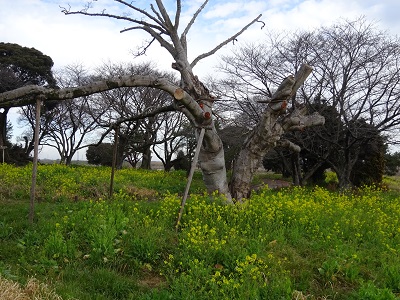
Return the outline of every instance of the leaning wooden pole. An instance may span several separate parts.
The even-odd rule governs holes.
[[[193,176],[197,163],[199,155],[205,132],[205,128],[201,128],[201,130],[198,139],[194,157],[191,166],[190,172],[188,178],[187,184],[185,190],[182,200],[180,209],[176,225],[176,229],[177,231],[180,224],[180,221],[183,213],[185,204],[187,199]]]
[[[35,124],[34,145],[34,155],[33,159],[32,178],[30,193],[30,201],[29,218],[29,222],[33,224],[34,218],[34,206],[35,198],[36,186],[37,176],[38,154],[40,123],[41,98],[37,97],[36,102],[36,117]]]

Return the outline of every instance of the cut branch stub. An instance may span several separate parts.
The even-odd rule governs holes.
[[[174,94],[174,98],[179,101],[180,100],[182,100],[183,99],[185,95],[185,91],[183,89],[179,88],[175,90]]]
[[[296,72],[295,77],[295,83],[292,89],[292,94],[291,96],[295,95],[294,94],[304,82],[306,79],[311,73],[313,69],[312,68],[312,67],[307,64],[302,64],[299,70]]]
[[[176,88],[173,94],[173,95],[175,99],[176,100],[180,102],[191,114],[194,118],[196,122],[197,123],[202,125],[205,120],[204,112],[203,110],[197,102],[192,99],[192,97],[181,88]]]
[[[285,78],[279,86],[278,88],[273,95],[271,99],[271,103],[276,102],[277,102],[289,99],[293,91],[293,88],[295,84],[295,78],[293,75],[289,75],[289,76]]]

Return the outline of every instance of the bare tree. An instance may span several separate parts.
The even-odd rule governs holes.
[[[60,163],[70,164],[74,155],[79,150],[87,147],[92,142],[91,139],[98,128],[98,120],[108,108],[107,106],[96,106],[92,105],[95,96],[84,96],[73,100],[63,101],[52,110],[50,116],[49,113],[44,123],[46,135],[41,139],[41,144],[56,149],[60,157]],[[81,64],[67,66],[56,74],[58,85],[62,88],[67,88],[73,86],[88,84],[93,78]]]
[[[292,114],[281,117],[286,111],[287,101],[301,85],[309,74],[310,68],[305,66],[297,71],[296,76],[287,76],[268,102],[259,123],[247,140],[235,163],[230,190],[228,186],[225,166],[223,146],[215,128],[213,114],[213,105],[217,99],[193,73],[193,68],[202,60],[214,54],[224,46],[233,41],[253,24],[260,21],[261,15],[256,17],[235,34],[206,52],[189,61],[188,52],[187,36],[197,18],[209,1],[205,1],[181,31],[180,25],[182,9],[181,0],[176,1],[175,15],[170,16],[162,0],[156,0],[150,4],[150,10],[145,10],[134,3],[121,0],[116,0],[116,2],[130,12],[122,14],[109,13],[104,10],[94,11],[96,2],[92,2],[82,10],[62,9],[66,15],[77,14],[98,17],[112,18],[127,22],[130,25],[121,31],[142,30],[150,36],[151,40],[144,50],[155,40],[169,52],[173,59],[172,67],[180,73],[181,81],[178,85],[166,79],[150,75],[140,75],[124,76],[97,82],[81,87],[57,90],[31,86],[5,93],[0,95],[0,103],[2,107],[23,105],[32,101],[23,97],[27,95],[39,95],[45,99],[68,99],[122,87],[130,87],[148,86],[163,90],[173,96],[175,109],[184,113],[191,123],[197,130],[204,129],[205,133],[199,157],[199,164],[202,171],[205,184],[210,193],[217,191],[227,196],[227,202],[232,202],[231,196],[239,200],[249,195],[252,176],[257,169],[266,150],[275,146],[283,132],[323,123],[323,118],[315,115],[308,117],[304,115],[305,111],[295,110]]]
[[[17,121],[19,125],[25,129],[22,134],[23,135],[18,138],[20,141],[24,141],[24,151],[26,155],[30,155],[34,148],[34,143],[35,121],[36,109],[34,105],[30,105],[19,108],[19,116]],[[45,111],[40,116],[41,123],[40,121],[39,145],[42,145],[42,141],[48,136],[48,132],[50,123],[53,118],[55,111]]]
[[[184,147],[189,128],[185,125],[186,123],[183,119],[184,116],[181,114],[177,114],[167,113],[158,121],[162,123],[158,132],[158,139],[163,142],[153,144],[153,150],[158,159],[162,162],[165,171],[170,171],[173,166],[174,162],[173,158],[177,156],[178,151]]]
[[[304,87],[306,99],[314,106],[333,111],[338,116],[338,120],[330,123],[332,127],[335,123],[336,128],[327,127],[322,129],[313,129],[309,132],[317,138],[324,147],[315,147],[310,148],[311,144],[304,143],[305,148],[320,157],[319,164],[324,163],[337,173],[339,185],[344,188],[351,185],[351,174],[365,146],[376,139],[377,132],[387,136],[389,142],[394,143],[398,142],[396,134],[400,128],[400,120],[399,116],[400,108],[400,42],[398,38],[392,37],[387,33],[377,29],[374,24],[367,22],[364,17],[353,21],[346,21],[308,33],[297,34],[279,48],[282,53],[291,53],[291,57],[304,57],[315,66],[313,75]],[[303,48],[292,46],[301,43]],[[320,114],[327,114],[323,110]],[[327,113],[333,116],[332,111]],[[322,148],[326,150],[321,153]]]

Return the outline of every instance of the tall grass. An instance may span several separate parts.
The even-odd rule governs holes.
[[[398,194],[368,187],[353,193],[334,193],[318,187],[312,189],[300,188],[273,190],[264,187],[242,204],[225,205],[222,197],[215,195],[211,199],[205,193],[198,173],[177,233],[175,227],[186,174],[177,172],[170,174],[158,171],[121,170],[116,174],[116,190],[112,199],[106,198],[110,170],[106,168],[51,166],[39,166],[39,188],[36,223],[31,227],[26,220],[29,198],[25,193],[29,188],[29,167],[23,168],[2,165],[0,174],[0,239],[0,276],[24,284],[32,276],[52,287],[64,299],[397,299],[400,294],[400,200]]]

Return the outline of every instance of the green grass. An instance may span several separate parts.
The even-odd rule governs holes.
[[[30,167],[18,168],[7,165],[0,165],[0,276],[24,284],[33,276],[53,288],[63,299],[334,299],[398,299],[400,294],[400,197],[396,191],[384,191],[368,188],[351,193],[336,193],[320,188],[261,189],[243,204],[226,205],[215,195],[213,202],[205,195],[200,173],[196,175],[178,232],[174,228],[185,183],[185,173],[177,172],[167,174],[163,172],[126,169],[117,172],[113,199],[107,199],[110,169],[89,167],[39,166],[39,173],[35,223],[30,225],[28,221]],[[266,175],[256,177],[256,185],[264,180]]]
[[[400,176],[384,176],[383,180],[383,184],[387,186],[390,190],[393,190],[399,192],[400,190]]]

